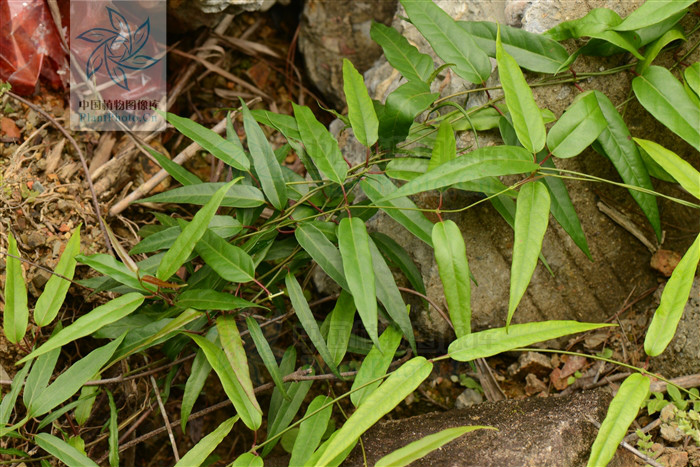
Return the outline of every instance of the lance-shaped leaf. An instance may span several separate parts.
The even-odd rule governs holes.
[[[6,276],[4,294],[5,302],[5,306],[3,314],[3,327],[5,335],[11,343],[16,344],[24,337],[28,323],[28,317],[27,292],[22,271],[20,256],[16,240],[12,234],[8,232],[8,251],[9,255],[6,256]]]
[[[323,175],[336,183],[341,184],[345,181],[348,167],[342,156],[337,142],[323,124],[318,121],[309,107],[303,106],[299,106],[293,103],[294,113],[301,138],[305,148],[310,158]]]
[[[637,147],[631,139],[631,135],[621,116],[617,111],[611,101],[602,93],[594,90],[594,95],[607,124],[606,128],[601,132],[597,139],[597,143],[593,146],[596,150],[600,149],[611,161],[625,183],[649,190],[653,190],[649,174]],[[653,195],[636,190],[630,189],[630,193],[647,217],[655,231],[659,240],[661,236],[660,219],[656,199]]]
[[[252,258],[244,251],[240,248],[233,245],[210,231],[206,231],[196,245],[197,252],[207,264],[223,278],[229,281],[237,283],[244,283],[254,280],[255,269]]]
[[[268,342],[265,337],[260,326],[254,318],[248,316],[246,318],[246,322],[250,335],[261,358],[264,364],[271,376],[276,386],[282,393],[285,398],[289,397],[286,392],[282,379],[282,376],[276,360]]]
[[[5,393],[0,404],[0,425],[6,425],[9,421],[17,399],[25,383],[25,379],[32,365],[32,362],[28,362],[16,373],[12,381],[9,391]]]
[[[189,171],[148,145],[143,145],[142,148],[147,150],[164,170],[176,180],[184,186],[200,184],[203,182],[196,175]]]
[[[371,237],[382,253],[387,258],[402,271],[414,289],[424,295],[426,294],[425,286],[421,274],[413,260],[405,249],[400,246],[397,242],[387,235],[377,232],[371,234]]]
[[[686,83],[697,96],[700,97],[700,62],[697,62],[692,65],[686,68],[684,72],[684,76]]]
[[[322,407],[330,402],[333,398],[319,395],[309,404],[303,421],[301,422],[298,435],[294,444],[289,462],[289,466],[303,466],[309,459],[320,443],[328,425],[332,412],[332,405],[322,408]],[[319,412],[314,414],[317,410]]]
[[[206,231],[208,226],[216,212],[228,189],[241,179],[236,179],[220,188],[204,206],[196,213],[191,222],[186,225],[171,247],[162,258],[155,277],[161,280],[167,280],[182,266]]]
[[[330,444],[334,442],[338,435],[338,431],[336,431],[325,441],[321,445],[313,454],[309,459],[305,465],[305,467],[315,467],[319,465],[318,462],[323,455]],[[341,463],[345,460],[356,445],[358,441],[357,439],[351,443],[334,458],[325,464],[326,467],[339,467]]]
[[[387,455],[381,458],[375,463],[375,467],[402,467],[420,459],[435,450],[441,447],[466,433],[481,429],[497,429],[487,426],[464,426],[462,427],[448,428],[422,438],[394,451]]]
[[[398,189],[386,176],[379,174],[370,174],[361,182],[361,186],[364,192],[373,203],[377,203],[382,210],[394,220],[403,226],[415,236],[429,245],[432,246],[431,234],[433,225],[410,199],[404,197],[393,199],[386,199]]]
[[[171,190],[143,199],[137,202],[184,203],[202,205],[206,204],[212,197],[225,183],[203,183],[175,188]],[[231,187],[222,199],[221,206],[228,207],[247,208],[260,206],[265,203],[262,192],[255,187],[247,185],[236,185]]]
[[[429,85],[421,81],[410,81],[401,85],[388,96],[384,105],[375,102],[375,110],[379,119],[379,143],[382,147],[391,149],[401,142],[405,140],[408,135],[415,118],[437,99],[440,93],[431,93]]]
[[[369,239],[364,222],[358,218],[345,218],[340,221],[338,229],[338,241],[343,264],[343,269],[347,283],[364,326],[373,342],[378,346],[377,321],[377,301],[375,279],[372,258],[369,246]]]
[[[46,388],[38,397],[33,400],[33,404],[28,407],[28,415],[31,417],[38,417],[50,411],[68,399],[81,389],[84,383],[101,371],[102,368],[112,356],[117,348],[122,342],[124,334],[108,344],[94,350],[84,357],[71,365],[68,369],[55,379],[53,383]]]
[[[195,334],[190,334],[189,337],[191,337],[203,351],[209,363],[217,374],[225,392],[244,423],[250,430],[256,430],[260,427],[262,419],[262,414],[260,409],[254,405],[248,397],[238,381],[223,351],[214,344],[205,338]]]
[[[207,360],[203,350],[199,349],[196,354],[192,364],[189,376],[188,376],[181,402],[181,407],[180,411],[181,417],[181,428],[183,433],[186,433],[186,424],[196,401],[202,392],[204,386],[212,368]],[[205,338],[213,342],[218,334],[216,327],[211,327]]]
[[[508,314],[506,325],[509,325],[514,312],[523,296],[536,267],[543,240],[549,222],[550,200],[549,193],[545,185],[539,182],[531,182],[525,184],[520,190],[517,200],[514,230],[515,234],[513,253]]]
[[[607,8],[595,8],[583,17],[561,23],[547,31],[543,35],[557,41],[562,41],[571,38],[577,38],[587,36],[608,30],[620,24],[622,20],[616,12]]]
[[[454,132],[452,126],[447,120],[443,120],[438,128],[438,130],[433,147],[432,154],[427,170],[430,171],[440,165],[456,158],[456,142]]]
[[[609,406],[606,417],[601,425],[591,450],[591,454],[587,463],[587,467],[595,467],[606,466],[612,459],[619,445],[623,440],[629,427],[635,419],[640,409],[646,400],[649,393],[650,383],[649,378],[638,373],[634,373],[625,379]]]
[[[352,297],[347,291],[342,290],[330,315],[329,329],[328,330],[327,346],[335,364],[339,365],[346,353],[351,333],[353,327],[356,308]]]
[[[552,154],[561,158],[569,158],[578,155],[596,139],[607,126],[607,122],[599,106],[593,90],[579,95],[550,130],[547,137],[547,145]]]
[[[255,396],[254,390],[249,369],[246,352],[235,321],[235,317],[231,315],[222,315],[217,318],[216,325],[223,350],[235,377],[248,398],[252,406],[257,410],[262,412]]]
[[[295,237],[301,246],[318,264],[323,270],[327,274],[338,284],[344,289],[349,290],[344,276],[342,258],[339,251],[327,237],[314,225],[310,223],[301,223],[295,231]]]
[[[384,307],[387,313],[402,331],[414,352],[417,353],[413,330],[407,309],[400,292],[396,284],[392,273],[374,242],[369,238],[369,244],[375,276],[375,281],[377,297]]]
[[[69,467],[98,467],[98,465],[83,453],[71,445],[60,439],[47,433],[39,433],[34,436],[34,443],[54,457]]]
[[[184,455],[175,465],[175,467],[198,467],[204,463],[212,452],[218,447],[231,430],[240,417],[238,415],[228,419],[223,422],[212,432],[203,438]]]
[[[251,114],[244,101],[241,98],[241,111],[243,115],[244,124],[248,145],[255,169],[263,191],[270,202],[277,210],[284,210],[287,204],[287,196],[285,180],[282,171],[281,167],[276,158],[271,146],[262,130]]]
[[[388,62],[404,76],[409,81],[427,81],[431,74],[434,68],[433,60],[430,56],[419,52],[417,48],[409,43],[407,39],[403,36],[395,29],[380,23],[373,21],[370,30],[370,36],[377,44],[381,46]]]
[[[354,67],[351,61],[343,58],[343,86],[348,108],[348,117],[356,138],[366,147],[370,147],[377,141],[378,135],[378,121],[371,98],[370,98],[362,76]]]
[[[437,55],[446,63],[453,64],[453,68],[456,74],[472,83],[481,83],[487,80],[491,72],[491,65],[487,55],[482,49],[478,47],[471,35],[457,24],[450,16],[431,1],[411,0],[400,0],[408,16],[412,23],[429,42]]]
[[[454,327],[455,333],[458,338],[471,332],[471,306],[470,299],[471,295],[469,271],[464,240],[458,227],[452,220],[436,223],[432,233],[436,263],[442,283],[451,321]]]
[[[569,56],[565,48],[557,42],[542,35],[504,25],[500,25],[504,50],[514,58],[520,67],[536,72],[554,74],[565,64]],[[499,24],[486,21],[461,21],[457,23],[473,37],[477,45],[491,57],[496,57],[496,41]]]
[[[700,234],[682,258],[674,270],[663,291],[659,306],[655,312],[645,338],[645,352],[650,356],[656,356],[662,353],[671,341],[676,331],[678,323],[682,316],[685,305],[688,300],[693,283],[695,272],[700,261]]]
[[[531,153],[537,153],[545,146],[545,128],[541,113],[534,100],[533,94],[524,77],[520,68],[514,58],[504,50],[501,41],[500,28],[497,35],[496,54],[500,78],[503,88],[506,103],[510,111],[516,133],[520,142]]]
[[[143,302],[145,298],[142,294],[134,292],[121,296],[94,309],[76,320],[71,324],[64,328],[54,335],[44,344],[19,361],[21,363],[61,347],[73,341],[91,334],[96,331],[109,324],[117,321],[130,314],[138,308]]]
[[[324,361],[335,375],[338,372],[334,359],[329,350],[316,321],[303,294],[303,292],[296,278],[290,272],[285,278],[285,282],[289,296],[296,314],[299,319],[302,326]]]
[[[196,142],[204,149],[209,152],[217,158],[239,170],[248,171],[250,167],[249,161],[242,149],[224,138],[215,132],[199,124],[188,118],[181,117],[171,113],[155,110],[184,135]]]
[[[278,434],[288,427],[297,413],[307,394],[313,381],[308,380],[289,384],[287,391],[292,400],[285,400],[280,396],[281,403],[276,409],[274,418],[271,422],[269,417],[268,419],[268,428],[267,439],[269,440],[275,437],[274,441],[269,443],[263,448],[262,455],[267,455],[277,443],[279,439]],[[270,410],[268,417],[272,416],[272,410]]]
[[[408,183],[385,197],[388,200],[449,186],[459,183],[492,176],[498,176],[533,172],[540,167],[532,161],[533,157],[525,148],[512,146],[491,146],[480,148],[441,165]]]
[[[365,386],[365,384],[386,374],[389,367],[401,341],[401,332],[392,326],[388,326],[380,337],[381,348],[383,353],[375,346],[368,352],[353,382],[350,397],[352,403],[358,408],[368,396],[380,385],[380,380]]]
[[[109,436],[108,440],[109,450],[109,459],[110,467],[119,467],[119,442],[118,414],[114,398],[111,391],[107,390],[109,409],[110,409],[109,428]]]
[[[646,2],[629,15],[622,23],[613,28],[618,31],[631,31],[653,25],[659,23],[692,5],[697,0],[658,0],[651,2]]]
[[[56,316],[62,305],[68,290],[71,284],[70,280],[73,278],[76,264],[75,256],[79,253],[80,245],[80,225],[74,231],[64,250],[54,271],[56,275],[52,275],[47,282],[41,295],[37,300],[34,311],[34,319],[37,325],[42,327],[51,323]]]
[[[250,112],[258,122],[275,129],[284,135],[287,140],[293,139],[294,140],[301,141],[301,137],[295,118],[289,115],[280,114],[261,109],[255,109]]]
[[[595,323],[583,323],[571,320],[551,320],[542,322],[533,322],[522,324],[513,324],[508,327],[495,328],[469,334],[458,339],[450,344],[448,352],[451,358],[458,361],[469,361],[479,358],[486,358],[504,352],[572,334],[616,325]]]
[[[645,49],[644,60],[639,61],[635,70],[638,75],[643,74],[652,63],[664,47],[670,43],[679,40],[685,41],[686,39],[682,29],[678,26],[664,33],[664,35],[653,42],[650,46]],[[686,68],[686,73],[689,71]]]
[[[667,68],[651,66],[642,75],[633,79],[632,84],[635,95],[644,108],[658,120],[700,152],[700,109],[688,95],[682,85]]]
[[[23,401],[25,407],[29,407],[38,396],[47,386],[54,370],[61,350],[59,347],[38,357],[32,366],[32,370],[27,377],[23,393]],[[59,322],[51,335],[54,336],[62,329]],[[0,423],[3,423],[1,419],[0,417]]]
[[[633,138],[636,143],[658,164],[680,184],[689,193],[700,200],[700,173],[691,165],[673,152],[652,141],[637,138]]]
[[[246,308],[265,308],[257,304],[235,296],[229,293],[219,292],[209,289],[189,289],[179,294],[176,299],[176,305],[183,308],[192,308],[205,311],[212,310],[221,310],[228,311]]]
[[[318,466],[325,466],[359,438],[362,434],[387,413],[395,408],[403,399],[414,391],[430,374],[433,364],[422,357],[415,357],[403,365],[393,373],[370,395],[347,420],[333,441],[328,445],[323,454],[316,464]]]

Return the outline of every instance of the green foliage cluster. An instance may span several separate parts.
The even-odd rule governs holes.
[[[81,427],[89,420],[100,386],[88,385],[114,365],[157,347],[170,359],[196,350],[181,400],[181,424],[183,430],[210,373],[214,372],[238,415],[223,422],[183,456],[177,466],[202,465],[237,423],[257,433],[266,419],[266,433],[230,466],[260,466],[279,440],[292,455],[292,465],[339,466],[362,434],[426,380],[436,359],[447,358],[465,362],[607,325],[566,320],[510,324],[539,260],[550,213],[586,255],[591,255],[577,215],[562,178],[594,179],[557,169],[552,158],[572,158],[590,146],[609,159],[660,239],[662,230],[651,177],[676,183],[700,200],[700,172],[655,141],[633,138],[616,106],[600,91],[581,92],[560,119],[537,105],[521,69],[553,75],[566,70],[581,55],[633,54],[637,61],[615,71],[635,68],[633,95],[648,112],[693,147],[700,151],[700,62],[685,68],[681,82],[667,69],[651,64],[664,47],[687,38],[679,23],[693,1],[649,1],[624,20],[608,9],[592,10],[586,17],[564,23],[541,35],[488,22],[456,22],[431,1],[401,0],[408,17],[440,57],[458,76],[479,85],[491,76],[491,57],[497,60],[503,96],[469,109],[432,91],[430,85],[441,69],[392,28],[373,23],[370,34],[405,80],[383,103],[371,99],[361,76],[349,61],[343,63],[344,89],[348,105],[347,124],[367,150],[366,162],[353,167],[344,159],[336,140],[307,107],[294,104],[292,117],[240,106],[247,147],[240,142],[229,114],[225,138],[185,118],[167,113],[169,123],[231,168],[231,182],[206,183],[151,149],[152,154],[182,186],[147,198],[143,202],[201,205],[190,221],[155,212],[158,223],[141,229],[143,240],[128,253],[112,238],[118,256],[79,254],[80,228],[76,229],[33,311],[37,344],[17,365],[21,366],[0,405],[0,436],[22,438],[70,466],[97,465],[86,456],[82,437],[63,431],[60,417],[69,416]],[[483,193],[515,231],[507,319],[502,328],[471,332],[471,278],[463,236],[452,220],[429,221],[408,195],[450,188]],[[390,269],[399,268],[417,294],[425,294],[425,285],[409,254],[388,236],[368,232],[364,222],[380,210],[433,249],[456,337],[445,356],[430,360],[418,355],[409,312]],[[662,353],[672,338],[686,302],[700,256],[700,235],[672,274],[646,336],[645,349],[650,357]],[[648,396],[649,378],[636,372],[623,381],[592,448],[589,466],[605,466]],[[47,340],[37,330],[55,323],[78,260],[103,275],[82,284],[120,295],[62,328],[59,322]],[[24,343],[30,317],[17,244],[10,235],[5,288],[4,333],[12,344]],[[320,358],[298,369],[297,348],[289,346],[279,362],[262,327],[284,314],[290,302],[299,324]],[[365,355],[350,392],[335,398],[318,395],[294,423],[314,380],[298,378],[327,368],[335,376],[350,354]],[[312,260],[342,289],[331,312],[321,321],[313,314],[302,286],[308,279]],[[470,431],[489,427],[471,426],[445,430],[405,446],[380,460],[376,465],[404,465]],[[243,337],[249,336],[275,387],[268,408],[258,404]],[[60,349],[88,335],[103,343],[52,380]],[[109,465],[118,466],[120,416],[109,391]],[[355,409],[338,429],[332,420],[335,403],[348,396]],[[479,148],[478,131],[499,129],[505,145]],[[473,130],[478,146],[468,151],[456,147],[455,131]],[[293,149],[309,174],[305,179],[280,163]],[[273,150],[260,124],[280,133],[288,143]],[[586,37],[585,45],[570,55],[558,41]],[[390,372],[404,341],[415,355]],[[29,452],[3,448],[2,455],[29,461]],[[498,176],[521,175],[519,183],[506,187]],[[352,332],[357,315],[369,340]],[[354,188],[360,189],[369,200],[355,203]],[[165,380],[167,398],[175,371]],[[135,263],[131,255],[148,256]],[[699,204],[676,200],[697,209]]]

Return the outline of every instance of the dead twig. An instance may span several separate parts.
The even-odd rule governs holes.
[[[176,442],[168,416],[160,395],[160,392],[154,377],[151,374],[150,379],[164,422],[166,430],[167,430],[175,460],[177,463],[180,459]]]

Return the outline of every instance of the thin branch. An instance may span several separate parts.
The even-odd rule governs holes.
[[[176,462],[179,462],[180,459],[175,439],[173,434],[171,425],[165,408],[160,395],[160,392],[154,377],[151,374],[150,380],[154,390],[155,394],[163,419],[165,423],[165,427],[168,433],[174,456]]]

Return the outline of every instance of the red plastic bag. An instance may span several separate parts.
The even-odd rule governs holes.
[[[68,57],[62,46],[60,37],[46,0],[0,0],[0,80],[8,82],[12,85],[14,92],[26,95],[34,92],[38,81],[41,76],[52,88],[67,87],[68,77]],[[59,0],[63,26],[67,30],[69,1]]]

